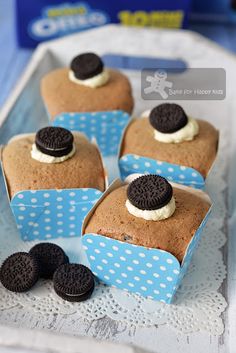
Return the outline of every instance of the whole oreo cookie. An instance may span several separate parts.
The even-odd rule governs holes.
[[[156,175],[145,175],[136,179],[128,185],[127,194],[128,199],[131,203],[133,205],[139,209],[144,210],[153,210],[158,209],[166,205],[171,200],[173,193],[172,187],[168,181],[164,178],[160,176]]]
[[[72,61],[70,67],[74,74],[77,79],[81,80],[85,80],[95,76],[101,73],[103,70],[104,65],[100,57],[97,55],[93,53],[85,53],[75,57]]]
[[[52,278],[54,273],[58,267],[69,262],[69,260],[62,248],[61,249],[58,245],[51,243],[40,243],[36,245],[28,252],[37,260],[39,267],[40,273],[40,277],[47,279],[51,279]]]
[[[155,129],[160,132],[165,133],[172,133],[177,131],[184,127],[187,123],[188,122],[188,118],[185,113],[182,107],[176,104],[164,103],[154,108],[151,112],[149,118],[150,123],[153,127]]]
[[[43,153],[52,156],[56,157],[60,157],[64,156],[68,154],[72,151],[73,147],[73,141],[74,139],[72,134],[69,130],[59,127],[46,127],[39,130],[36,134],[35,143],[38,149]]]
[[[79,264],[64,264],[59,267],[55,272],[53,277],[54,289],[58,296],[65,300],[72,302],[78,302],[86,300],[92,295],[95,285],[94,281],[94,277],[90,269],[83,265]]]
[[[37,261],[34,257],[27,253],[23,252],[19,252],[13,254],[6,259],[3,263],[0,270],[0,279],[3,286],[10,291],[17,292],[23,292],[27,291],[32,288],[37,281],[39,277],[39,269]]]

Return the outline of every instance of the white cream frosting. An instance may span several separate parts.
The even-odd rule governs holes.
[[[189,141],[193,140],[195,136],[199,133],[199,127],[198,122],[194,119],[190,117],[188,117],[188,122],[184,127],[177,131],[172,133],[162,133],[157,130],[154,129],[154,137],[157,141],[165,143],[180,143],[185,141]],[[145,111],[142,115],[142,117],[148,117],[150,113],[150,111]]]
[[[75,145],[73,143],[73,147],[70,153],[66,155],[59,157],[52,156],[45,154],[38,149],[35,143],[32,145],[31,156],[32,158],[40,162],[44,163],[48,163],[50,164],[55,163],[59,163],[63,162],[68,159],[72,157],[75,153],[76,149]]]
[[[126,203],[126,207],[129,213],[135,216],[135,217],[142,218],[145,220],[158,221],[166,219],[172,216],[176,209],[175,200],[173,196],[172,197],[168,204],[164,206],[161,208],[154,210],[143,210],[139,209],[133,205],[131,203],[127,198]]]
[[[109,75],[109,71],[105,69],[100,74],[96,75],[93,77],[83,80],[81,80],[75,77],[74,73],[71,69],[69,72],[69,79],[73,82],[77,84],[87,86],[92,88],[96,88],[105,85],[108,81],[110,76]]]
[[[184,127],[177,131],[172,133],[162,133],[156,130],[154,130],[154,137],[157,141],[167,143],[179,143],[185,141],[189,141],[193,140],[196,135],[198,134],[199,130],[199,126],[196,120],[192,118],[188,117],[188,122]]]

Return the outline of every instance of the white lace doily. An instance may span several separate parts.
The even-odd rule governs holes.
[[[81,318],[88,320],[97,320],[107,316],[114,320],[119,320],[128,325],[141,326],[162,325],[166,324],[184,333],[192,333],[200,330],[209,332],[214,335],[219,335],[225,330],[220,316],[226,307],[226,302],[219,290],[226,275],[226,271],[223,261],[221,250],[226,240],[223,230],[226,222],[226,192],[225,171],[227,167],[226,148],[222,142],[223,138],[221,142],[219,157],[215,167],[211,173],[209,185],[207,189],[210,195],[214,195],[214,206],[212,214],[203,233],[201,242],[197,251],[194,255],[192,263],[177,293],[175,301],[172,305],[168,305],[143,298],[139,296],[101,285],[97,285],[94,293],[91,299],[82,303],[69,303],[60,299],[54,292],[50,281],[40,281],[30,292],[23,294],[16,294],[9,292],[0,285],[0,309],[6,322],[16,320],[14,308],[20,309],[20,321],[24,327],[26,319],[28,327],[34,327],[36,321],[27,319],[28,312],[40,319],[40,323],[52,323],[55,317],[62,316],[67,323],[66,327],[74,325]],[[1,263],[7,256],[16,251],[29,249],[34,243],[23,243],[17,233],[13,219],[5,196],[0,208],[1,243],[0,254]],[[58,329],[51,324],[50,328]],[[77,237],[78,247],[80,253],[79,242]],[[63,326],[59,329],[63,332]]]

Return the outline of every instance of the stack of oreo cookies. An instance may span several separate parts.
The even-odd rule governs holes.
[[[10,291],[18,293],[24,292],[30,290],[40,278],[48,279],[52,279],[53,281],[55,292],[63,299],[72,302],[77,302],[86,300],[92,295],[95,284],[94,277],[90,269],[83,265],[79,264],[70,264],[68,256],[65,253],[60,247],[55,244],[49,243],[39,243],[32,248],[29,253],[23,252],[14,253],[5,260],[2,265],[0,271],[0,279],[3,286]]]

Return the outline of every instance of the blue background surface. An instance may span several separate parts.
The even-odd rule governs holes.
[[[32,54],[32,50],[26,49],[18,49],[16,42],[14,16],[14,0],[0,0],[0,69],[0,107],[1,107],[17,81]],[[226,48],[231,50],[236,51],[236,26],[227,26],[223,24],[215,24],[209,25],[205,24],[197,25],[199,24],[190,25],[190,29],[195,30],[204,35],[217,42]]]

